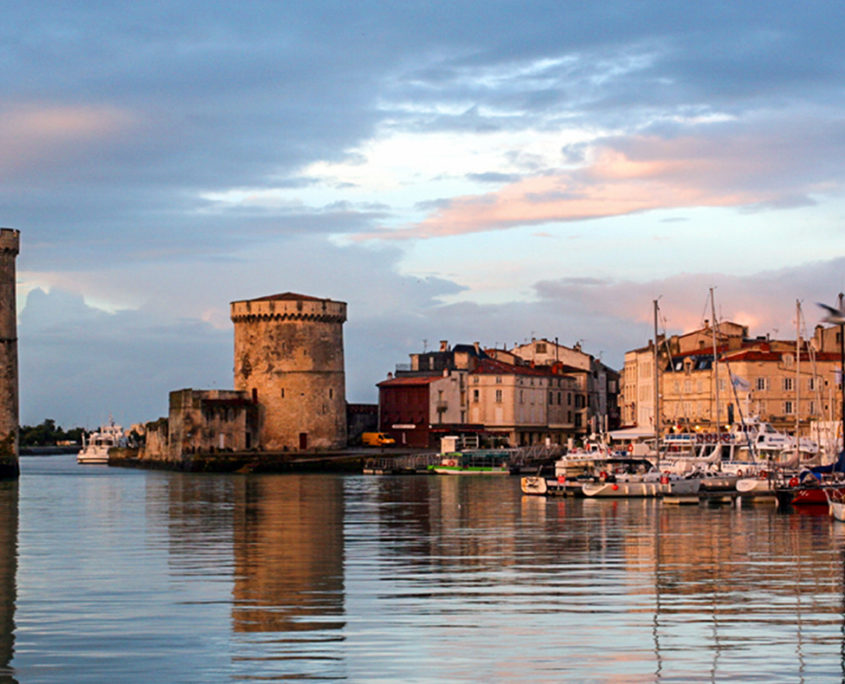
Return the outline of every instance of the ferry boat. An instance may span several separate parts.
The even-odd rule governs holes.
[[[456,475],[510,475],[510,452],[506,450],[493,450],[480,449],[457,452],[451,452],[443,454],[440,463],[428,466],[429,470],[437,474]]]
[[[77,464],[107,464],[109,448],[121,446],[125,443],[126,436],[121,426],[115,424],[111,419],[109,424],[103,426],[97,431],[87,436],[83,435],[83,445],[77,456]]]

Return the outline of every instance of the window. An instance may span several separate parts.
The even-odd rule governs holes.
[[[789,377],[785,377],[787,378],[783,378],[783,390],[786,391],[792,391],[794,387],[793,386],[793,378]]]
[[[281,388],[280,393],[281,398],[285,398],[285,389],[283,388]]]
[[[502,384],[502,377],[500,376],[496,376],[496,381],[495,379],[496,384]]]
[[[808,390],[811,391],[815,391],[816,387],[816,381],[815,377],[812,377],[808,378]]]
[[[497,403],[501,403],[502,401],[502,391],[501,389],[497,389],[495,394],[495,398]]]
[[[815,403],[812,399],[809,403],[808,409],[809,413],[811,416],[816,414],[815,405]]]
[[[333,388],[329,388],[329,398],[332,399],[333,397]]]
[[[789,400],[788,400],[784,402],[784,413],[787,414],[791,414],[794,412],[793,409],[793,402]]]
[[[756,379],[756,384],[755,386],[757,391],[765,391],[767,388],[767,382],[766,378],[761,377]]]
[[[559,392],[557,392],[557,404],[560,405],[561,405],[562,398],[562,394],[559,390]]]
[[[520,404],[524,403],[524,390],[520,390],[519,393],[519,400]]]
[[[546,347],[546,343],[542,342],[537,342],[535,348],[537,353],[541,354],[545,354],[547,350]]]
[[[473,402],[478,404],[479,400],[479,390],[474,388],[473,393]]]
[[[548,402],[550,405],[554,404],[554,396],[553,392],[549,392],[548,397]]]

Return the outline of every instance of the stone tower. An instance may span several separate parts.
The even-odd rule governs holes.
[[[345,379],[342,326],[346,319],[346,303],[291,293],[286,293],[249,300],[232,302],[230,306],[231,319],[234,324],[234,387],[246,391],[259,406],[259,435],[261,447],[266,450],[295,450],[341,448],[346,445],[346,418]]]
[[[19,250],[19,231],[8,228],[0,228],[0,478],[15,478],[19,477],[18,444],[19,415],[18,410],[18,370],[16,316],[16,272],[15,263]]]

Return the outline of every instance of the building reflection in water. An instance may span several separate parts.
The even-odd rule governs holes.
[[[344,539],[343,534],[344,502],[343,479],[293,474],[280,476],[259,476],[238,480],[234,521],[234,558],[233,627],[236,632],[282,632],[337,629],[344,628]]]
[[[18,532],[18,480],[12,481],[0,481],[0,678],[9,682],[12,672],[10,666],[14,650],[14,634],[15,622],[17,554]]]

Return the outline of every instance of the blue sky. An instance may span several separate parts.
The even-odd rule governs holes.
[[[23,247],[18,261],[21,421],[30,425],[51,416],[61,424],[95,426],[112,414],[124,424],[164,416],[171,388],[232,386],[232,332],[227,305],[233,300],[291,291],[348,301],[350,318],[345,327],[348,400],[375,402],[375,383],[414,352],[446,340],[510,345],[536,336],[576,343],[620,369],[624,350],[643,345],[651,334],[651,301],[659,297],[667,331],[690,329],[708,316],[708,289],[714,287],[721,317],[748,324],[752,333],[794,337],[796,299],[803,302],[808,331],[820,320],[814,301],[833,302],[845,286],[845,166],[845,46],[839,37],[845,6],[832,2],[558,2],[367,2],[3,3],[0,88],[0,225],[21,229]]]

